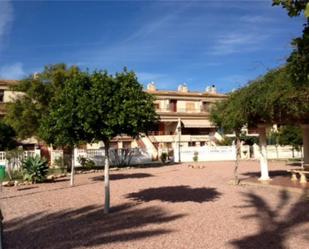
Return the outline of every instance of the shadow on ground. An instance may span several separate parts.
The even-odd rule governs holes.
[[[254,235],[244,237],[238,240],[231,241],[230,243],[240,249],[260,249],[264,248],[279,249],[285,249],[290,248],[285,244],[286,240],[289,236],[293,236],[291,229],[299,225],[309,222],[309,211],[308,191],[305,191],[298,201],[293,205],[285,215],[281,215],[284,207],[289,205],[290,196],[285,190],[281,191],[279,196],[280,200],[279,203],[275,209],[271,208],[261,197],[253,193],[248,193],[244,194],[246,205],[238,207],[241,208],[255,208],[255,213],[249,216],[242,217],[245,219],[253,218],[258,220],[259,226],[259,232]],[[309,231],[303,231],[303,237],[307,235]],[[300,245],[294,245],[296,249]]]
[[[92,247],[111,243],[132,241],[148,237],[156,236],[172,232],[172,230],[162,228],[161,225],[183,217],[183,214],[172,215],[160,208],[156,207],[147,207],[142,208],[137,205],[136,206],[126,204],[114,207],[111,214],[105,215],[101,207],[93,206],[88,206],[73,210],[66,210],[49,214],[45,213],[36,213],[20,219],[11,220],[4,223],[4,248],[16,249],[24,248],[67,249],[86,247],[92,248]],[[160,224],[160,227],[150,227],[155,224]]]
[[[284,170],[270,170],[269,172],[269,176],[272,177],[282,176],[290,178],[290,173]],[[259,171],[257,172],[252,172],[242,173],[243,176],[254,177],[259,178],[261,176],[261,172]]]
[[[110,174],[110,180],[114,180],[131,179],[136,179],[149,177],[153,177],[155,175],[144,173],[134,173],[130,174],[118,173],[120,174],[116,173],[118,174]],[[90,178],[95,181],[104,181],[104,176],[97,176],[95,177]]]
[[[157,200],[168,202],[189,202],[187,201],[202,203],[202,202],[213,201],[220,197],[222,195],[214,188],[192,188],[189,186],[181,185],[179,186],[171,186],[145,189],[138,192],[127,194],[126,198],[132,199],[136,201],[142,201],[146,202],[150,201]]]

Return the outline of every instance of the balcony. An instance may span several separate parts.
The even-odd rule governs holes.
[[[208,113],[208,108],[202,107],[197,109],[196,107],[196,109],[186,108],[179,108],[177,107],[176,109],[168,107],[166,108],[158,108],[157,107],[156,112],[161,113],[167,113],[165,112],[170,113]]]

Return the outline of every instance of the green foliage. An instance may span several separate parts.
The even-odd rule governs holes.
[[[135,137],[141,132],[146,132],[158,118],[154,108],[152,96],[144,92],[134,73],[125,70],[113,76],[101,71],[92,73],[84,72],[77,73],[70,79],[65,82],[63,89],[58,96],[51,101],[49,115],[42,122],[40,133],[44,140],[57,146],[66,145],[72,146],[81,142],[104,141],[107,146],[112,138],[118,135],[125,134]]]
[[[161,153],[160,158],[161,162],[164,163],[166,162],[168,156],[166,152],[162,152],[164,153]]]
[[[15,148],[17,144],[15,138],[15,132],[12,127],[11,127],[0,121],[0,151],[6,150]]]
[[[216,126],[217,126],[223,129],[225,133],[230,133],[236,131],[234,132],[240,133],[241,128],[246,124],[246,120],[244,115],[243,112],[243,106],[242,99],[240,98],[241,93],[239,90],[230,94],[227,99],[220,102],[216,102],[211,110],[210,114],[210,118],[212,122],[216,124]]]
[[[85,168],[90,169],[95,167],[95,165],[94,161],[88,158],[87,158],[80,156],[79,158],[78,156],[78,161],[83,168]]]
[[[300,149],[303,143],[302,135],[302,131],[300,127],[291,125],[288,125],[280,127],[279,132],[279,136],[278,143],[281,145],[290,145],[297,150],[301,150]]]
[[[71,75],[71,77],[64,82],[61,90],[58,95],[51,100],[49,106],[49,115],[42,120],[39,129],[40,137],[48,143],[51,143],[56,146],[68,146],[72,148],[82,141],[91,142],[92,136],[88,133],[88,128],[85,123],[86,119],[85,114],[90,110],[91,106],[88,106],[90,101],[89,90],[91,85],[90,81],[90,77],[88,73],[81,72],[77,72]]]
[[[244,90],[245,97],[245,102],[249,108],[246,111],[246,115],[249,125],[254,125],[254,123],[283,124],[304,123],[308,122],[309,118],[309,88],[305,87],[299,88],[294,85],[291,79],[287,67],[283,67],[276,70],[272,70],[262,77],[246,87]]]
[[[13,103],[7,104],[7,113],[5,117],[5,122],[12,126],[17,133],[17,137],[24,139],[33,136],[40,138],[38,131],[42,120],[49,116],[49,106],[51,101],[61,93],[65,81],[71,78],[74,74],[79,72],[78,68],[74,66],[69,68],[63,64],[57,64],[46,66],[42,72],[34,76],[30,76],[21,81],[18,85],[14,86],[12,90],[24,93]]]
[[[64,168],[65,166],[63,157],[59,157],[54,160],[54,165],[59,168]]]
[[[305,14],[308,18],[308,14],[306,14],[309,8],[308,6],[309,0],[292,0],[294,1],[288,0],[273,0],[273,5],[280,5],[288,11],[288,15],[292,17],[294,16],[298,16],[299,15],[304,11]]]
[[[302,37],[299,37],[293,40],[292,43],[294,49],[287,61],[288,63],[287,65],[293,81],[297,86],[301,86],[305,85],[305,86],[309,87],[309,26],[307,25],[304,29]]]
[[[252,136],[248,136],[242,133],[240,136],[240,140],[244,142],[245,145],[250,145],[250,146],[254,144],[258,144],[258,137]]]
[[[224,135],[223,140],[217,142],[217,145],[224,146],[229,146],[233,144],[233,138],[225,136]]]
[[[37,154],[35,157],[29,157],[22,161],[23,178],[26,182],[27,181],[34,183],[39,182],[43,182],[46,178],[48,171],[48,165],[46,160],[45,159],[41,159]]]
[[[306,22],[305,21],[302,37],[295,38],[292,42],[294,49],[287,61],[288,63],[288,70],[290,74],[291,78],[293,82],[296,86],[309,86],[309,0],[273,0],[273,5],[279,5],[287,10],[289,16],[293,17],[298,16],[302,13],[304,13]]]
[[[89,100],[88,98],[90,109],[87,114],[86,125],[96,140],[100,140],[107,141],[120,134],[126,134],[135,138],[141,132],[147,132],[157,119],[157,114],[156,114],[153,102],[153,97],[149,94],[143,91],[142,85],[137,80],[137,78],[134,72],[129,72],[125,69],[124,71],[113,76],[109,76],[106,72],[94,72],[92,76],[92,87],[90,91],[91,98]]]
[[[199,153],[198,152],[194,152],[193,161],[196,162],[198,161],[198,155]]]

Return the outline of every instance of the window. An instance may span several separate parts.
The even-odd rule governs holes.
[[[175,112],[177,112],[177,100],[170,100],[170,111]]]
[[[3,102],[4,100],[4,90],[0,90],[0,102]]]
[[[203,140],[201,143],[200,141],[200,146],[205,146],[205,142]]]
[[[206,102],[203,102],[202,106],[202,110],[203,112],[207,112],[210,110],[209,106],[210,108],[210,103]]]
[[[195,147],[196,146],[196,142],[189,142],[188,145],[190,147]]]
[[[186,105],[186,111],[194,111],[195,109],[195,104],[192,102],[187,102]]]
[[[159,103],[154,103],[154,106],[157,111],[158,109],[159,111],[160,107]]]

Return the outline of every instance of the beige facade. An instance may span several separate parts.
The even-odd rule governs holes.
[[[6,104],[15,100],[18,96],[19,95],[23,93],[18,93],[10,90],[10,87],[15,85],[19,82],[15,80],[1,80],[0,78],[0,118],[2,118],[5,114],[5,108]]]
[[[219,136],[216,132],[216,126],[209,121],[210,110],[213,104],[226,98],[226,95],[217,93],[214,86],[207,88],[205,92],[190,92],[186,85],[180,85],[176,91],[157,90],[154,83],[149,83],[146,91],[155,96],[155,106],[160,118],[160,122],[153,130],[149,132],[147,138],[153,145],[153,150],[156,149],[158,155],[163,152],[167,152],[172,155],[174,152],[177,146],[186,147],[198,147],[213,144]]]
[[[217,93],[214,86],[208,88],[203,92],[190,92],[186,85],[180,85],[177,90],[173,91],[157,90],[154,83],[150,83],[147,87],[146,91],[155,97],[155,106],[160,118],[159,124],[155,127],[146,135],[142,135],[139,140],[134,140],[126,136],[116,137],[112,142],[112,146],[120,148],[138,147],[153,151],[153,157],[158,157],[163,151],[170,152],[174,150],[177,143],[184,147],[199,146],[207,145],[212,143],[217,135],[215,127],[209,120],[209,112],[213,103],[226,98],[226,95]],[[21,93],[17,93],[10,90],[10,86],[18,84],[18,81],[12,80],[0,80],[0,117],[5,115],[5,104],[15,100]],[[102,144],[96,144],[86,146],[92,149],[102,147]]]

